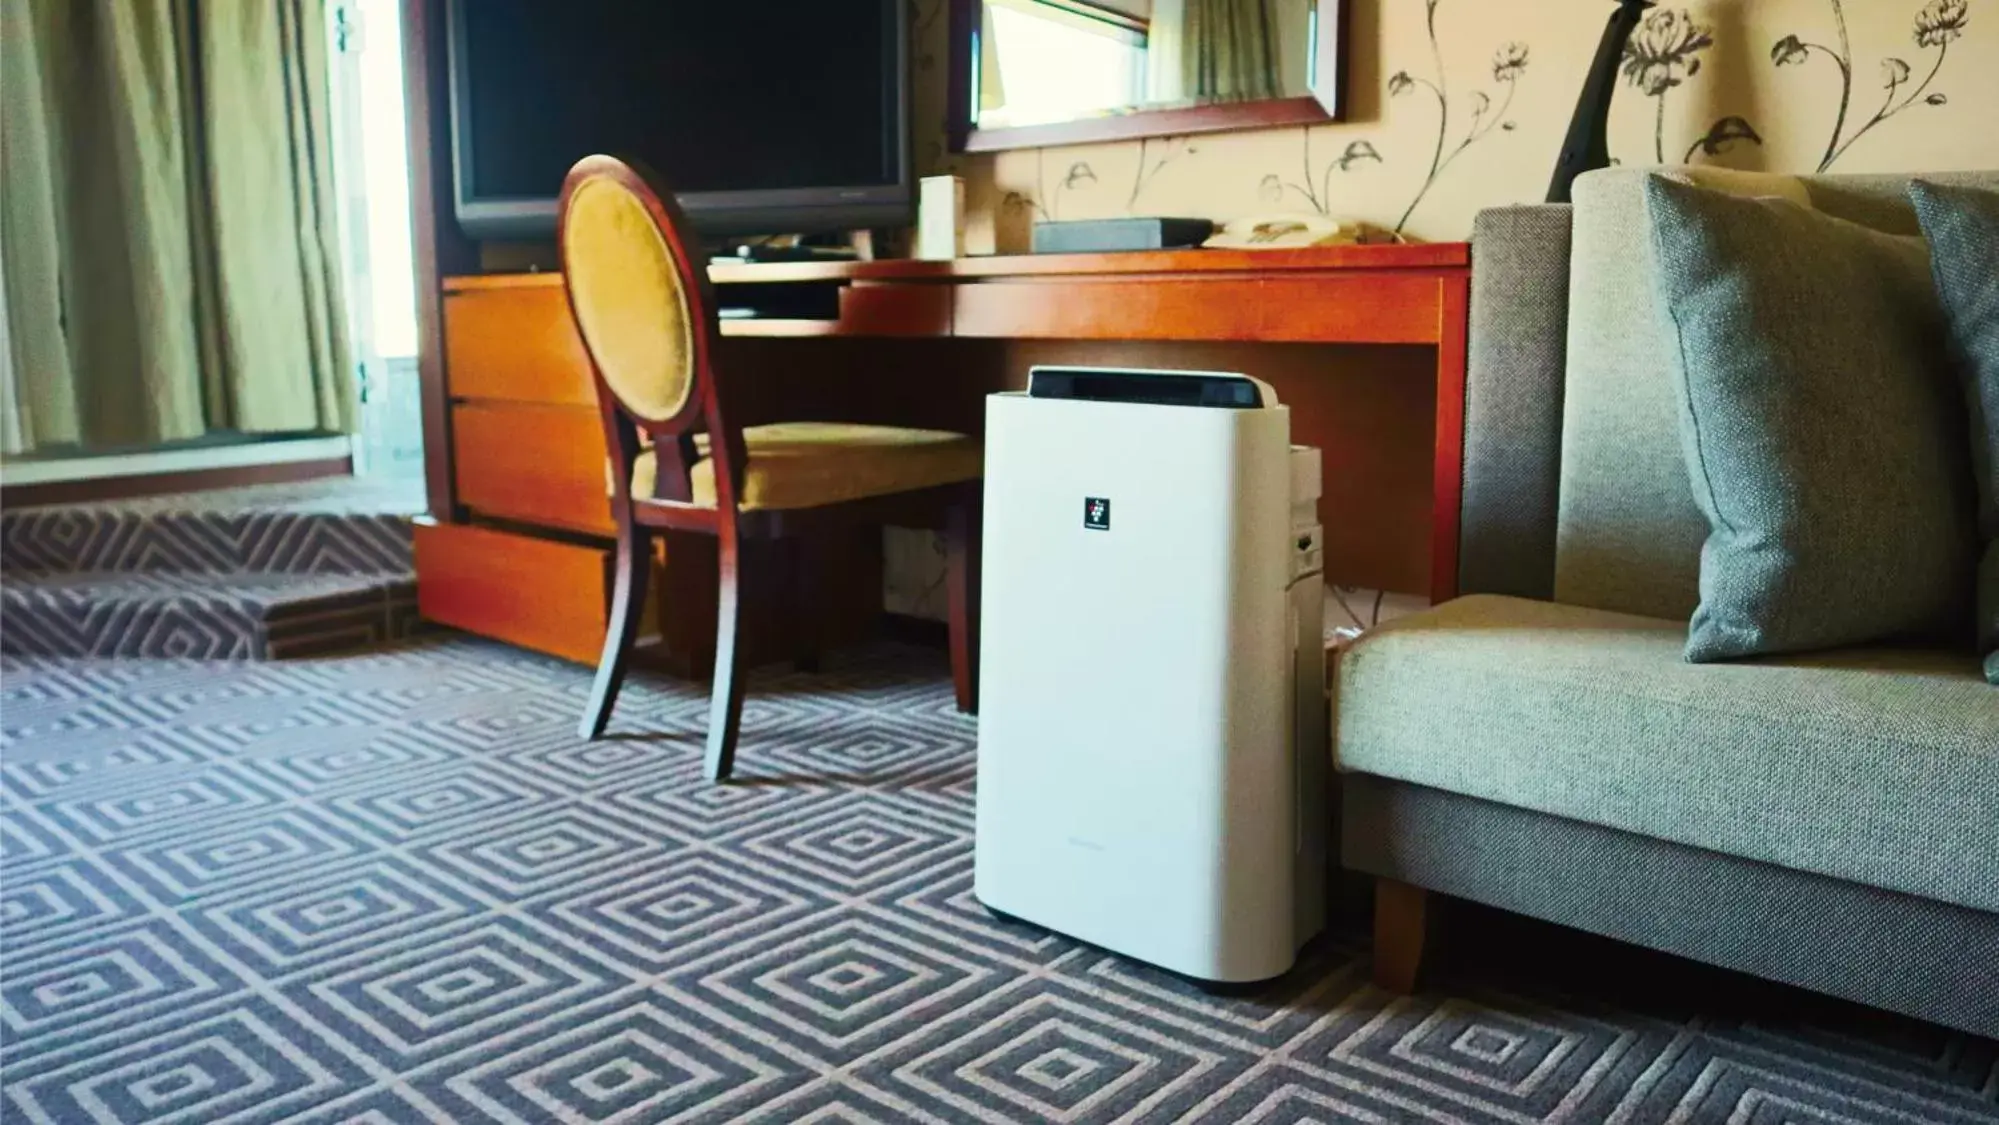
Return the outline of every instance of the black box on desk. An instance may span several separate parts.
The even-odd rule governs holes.
[[[1078,253],[1186,248],[1198,246],[1212,234],[1215,225],[1210,220],[1181,218],[1122,218],[1112,219],[1034,223],[1031,246],[1033,253]]]

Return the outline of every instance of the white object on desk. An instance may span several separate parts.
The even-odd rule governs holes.
[[[1242,218],[1229,222],[1202,244],[1207,248],[1238,249],[1293,249],[1316,246],[1389,244],[1405,242],[1402,236],[1371,223],[1342,221],[1319,215],[1288,213]]]
[[[923,177],[919,182],[919,207],[916,257],[920,259],[947,260],[963,256],[964,232],[964,181],[959,176]]]

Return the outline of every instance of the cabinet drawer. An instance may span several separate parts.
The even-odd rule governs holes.
[[[464,525],[440,524],[422,518],[416,522],[414,539],[419,611],[424,618],[586,664],[597,662],[608,623],[609,551]]]
[[[452,435],[458,500],[479,514],[604,534],[614,531],[606,480],[607,449],[597,409],[488,401],[455,405],[452,414]]]
[[[922,337],[948,336],[951,332],[952,298],[949,286],[929,285],[859,284],[842,288],[839,293],[839,333],[855,335]]]
[[[1010,339],[1098,339],[1372,343],[1387,344],[1435,343],[1439,335],[1439,281],[1414,275],[1374,277],[1171,280],[1004,281],[957,285],[952,323],[955,336]]]
[[[454,398],[482,398],[595,407],[596,399],[590,365],[560,284],[502,288],[471,289],[448,292],[444,299],[444,334],[450,392]]]

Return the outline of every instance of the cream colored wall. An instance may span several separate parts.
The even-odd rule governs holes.
[[[919,136],[917,156],[924,172],[955,171],[967,178],[973,252],[1023,249],[1031,220],[1167,214],[1224,219],[1277,210],[1312,210],[1404,228],[1412,236],[1435,241],[1466,238],[1475,212],[1490,205],[1541,199],[1610,5],[1606,0],[1351,0],[1349,123],[964,157],[946,154],[939,134]],[[1700,0],[1658,8],[1634,39],[1653,52],[1649,65],[1621,76],[1611,126],[1612,156],[1625,164],[1694,160],[1747,168],[1808,172],[1825,165],[1841,100],[1839,23],[1844,20],[1853,75],[1850,102],[1832,172],[1999,168],[1999,0]],[[941,122],[945,69],[943,0],[918,0],[918,120]],[[1748,125],[1760,144],[1730,125],[1709,153],[1699,147],[1713,126],[1732,117]],[[1888,79],[1898,78],[1889,106],[1907,104],[1868,127],[1889,96]],[[1441,120],[1444,161],[1432,181]],[[1442,87],[1449,110],[1444,120],[1431,84]]]
[[[1465,238],[1477,211],[1491,205],[1541,199],[1611,3],[1597,0],[1351,0],[1349,123],[977,156],[949,155],[942,136],[946,71],[946,0],[917,0],[916,120],[935,124],[917,136],[917,162],[925,174],[951,170],[967,177],[971,251],[1024,250],[1031,218],[1043,214],[1065,219],[1154,214],[1224,219],[1280,209],[1306,209],[1394,226],[1408,213],[1407,233],[1433,241]],[[1746,168],[1808,172],[1824,163],[1840,107],[1838,18],[1846,21],[1854,83],[1834,172],[1869,172],[1999,168],[1999,0],[1709,0],[1667,6],[1637,41],[1660,49],[1654,64],[1620,80],[1611,126],[1612,156],[1629,165],[1686,158]],[[899,612],[941,618],[941,550],[929,533],[895,530],[889,536],[888,606]],[[1438,137],[1438,101],[1422,83],[1438,80],[1426,19],[1432,6],[1450,114],[1444,153],[1462,144],[1478,96],[1492,99],[1481,134],[1453,156],[1424,193]],[[1890,57],[1910,67],[1896,100],[1918,87],[1940,60],[1935,77],[1907,107],[1854,138],[1882,106]],[[1695,147],[1717,122],[1733,117],[1748,123],[1762,140],[1719,143],[1712,155]],[[1524,63],[1506,82],[1495,81],[1495,57],[1511,43],[1525,46]]]

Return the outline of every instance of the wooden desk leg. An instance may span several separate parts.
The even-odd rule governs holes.
[[[979,641],[982,485],[976,482],[964,488],[962,498],[952,503],[947,518],[947,573],[950,652],[958,710],[970,714],[977,714]]]
[[[1463,482],[1463,463],[1468,350],[1469,278],[1453,277],[1440,280],[1440,317],[1437,356],[1433,482],[1433,514],[1430,595],[1433,605],[1456,597]]]
[[[1401,995],[1416,991],[1428,932],[1428,891],[1383,876],[1375,880],[1373,981],[1378,987]]]
[[[820,629],[823,608],[819,596],[819,554],[814,541],[807,535],[782,541],[785,548],[786,581],[789,595],[788,627],[792,630],[793,641],[792,648],[794,668],[801,673],[817,673],[821,667],[821,646]]]

